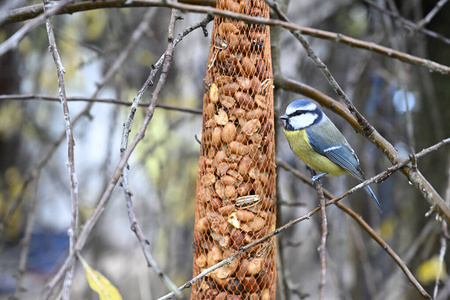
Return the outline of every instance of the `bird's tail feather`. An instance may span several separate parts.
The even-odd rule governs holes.
[[[370,187],[369,186],[365,186],[364,188],[374,201],[378,206],[380,209],[381,212],[381,206],[377,198]]]

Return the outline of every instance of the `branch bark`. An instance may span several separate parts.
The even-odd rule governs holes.
[[[433,61],[415,56],[370,42],[364,41],[337,33],[301,26],[288,22],[283,21],[250,16],[243,14],[226,11],[207,6],[202,6],[178,2],[171,2],[163,0],[137,0],[129,2],[124,0],[119,0],[115,1],[104,1],[82,2],[78,4],[84,8],[73,6],[68,6],[69,13],[74,13],[80,11],[111,7],[119,8],[132,7],[146,7],[151,6],[175,8],[185,11],[210,14],[241,20],[251,23],[273,26],[278,26],[291,31],[297,31],[302,34],[314,37],[333,41],[345,44],[353,47],[371,51],[412,64],[418,65],[426,68],[431,71],[446,74],[450,74],[450,67]],[[0,25],[9,20],[11,22],[20,15],[26,14],[22,11],[18,11],[14,13],[10,12],[6,15],[0,15]],[[3,44],[0,44],[0,55],[4,54]],[[16,40],[14,46],[25,36],[23,35],[20,39]],[[38,8],[34,8],[29,11],[34,11]],[[212,1],[207,3],[213,5]],[[38,25],[37,23],[33,28]]]
[[[44,5],[41,5],[43,13],[39,14],[36,18],[26,24],[12,36],[2,43],[0,45],[0,56],[1,56],[8,51],[16,47],[21,40],[32,30],[44,22],[48,18],[56,14],[69,4],[75,0],[64,0],[55,6],[49,9],[44,11]],[[0,15],[0,25],[2,25],[2,20],[4,16]]]
[[[68,157],[67,168],[68,168],[70,183],[71,207],[71,226],[69,230],[69,255],[75,256],[75,247],[77,240],[77,235],[79,219],[78,202],[78,182],[75,169],[74,152],[74,148],[75,144],[74,140],[71,119],[66,94],[64,78],[65,69],[64,68],[57,48],[52,24],[51,24],[50,18],[46,20],[46,25],[49,42],[49,49],[52,55],[56,67],[59,90],[59,99],[61,102],[65,123]],[[66,272],[66,277],[64,283],[62,300],[66,300],[70,299],[70,295],[73,277],[75,270],[75,264],[73,264],[71,268]]]
[[[165,83],[171,64],[173,52],[173,40],[169,39],[169,45],[162,68],[162,72],[151,98],[150,104],[143,122],[133,141],[123,153],[121,158],[107,187],[101,197],[94,211],[85,223],[79,235],[75,248],[77,252],[81,251],[85,244],[94,226],[103,212],[108,203],[112,193],[128,163],[129,158],[136,148],[138,143],[144,138],[146,130],[152,118],[156,104],[157,99]],[[73,262],[75,258],[74,254],[69,253],[63,265],[47,285],[45,292],[45,298],[49,298],[52,289],[61,279],[64,272],[73,265]]]
[[[404,273],[410,282],[419,292],[425,299],[432,299],[431,297],[420,284],[406,265],[400,257],[396,253],[371,227],[371,226],[364,221],[361,216],[360,216],[349,207],[337,201],[343,195],[336,197],[328,191],[324,189],[324,195],[328,198],[333,200],[326,202],[326,206],[327,206],[333,203],[337,205],[338,207],[349,215],[356,221],[357,221],[362,228],[387,252],[397,264]],[[310,178],[291,167],[283,161],[277,161],[277,165],[286,170],[309,185],[311,185]],[[315,208],[316,213],[320,208]]]
[[[284,89],[301,93],[317,101],[321,104],[330,109],[342,117],[356,130],[364,135],[375,145],[380,148],[393,165],[401,165],[401,171],[407,178],[419,191],[432,208],[434,208],[450,223],[450,207],[444,201],[434,188],[426,179],[419,170],[408,165],[411,160],[403,157],[399,154],[395,147],[373,128],[361,114],[353,107],[353,112],[359,115],[361,119],[357,119],[351,111],[343,105],[332,98],[313,88],[283,77],[274,78],[276,85]],[[441,141],[446,144],[448,139]]]

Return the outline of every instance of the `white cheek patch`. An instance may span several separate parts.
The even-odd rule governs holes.
[[[295,129],[302,129],[311,126],[318,117],[318,115],[316,114],[310,113],[306,113],[301,115],[292,117],[289,120],[291,126]]]

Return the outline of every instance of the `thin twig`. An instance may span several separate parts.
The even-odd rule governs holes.
[[[165,60],[168,50],[166,51],[152,67],[152,69],[146,81],[137,94],[134,98],[126,121],[124,124],[123,136],[121,148],[121,153],[125,151],[128,141],[128,136],[131,129],[131,122],[133,121],[134,115],[139,104],[140,100],[145,92],[149,86],[153,85],[153,79],[162,64]],[[200,27],[204,27],[213,19],[211,15],[206,15],[208,16],[198,23],[192,25],[186,29],[175,38],[171,37],[171,47],[175,47],[185,36],[194,30]]]
[[[150,250],[148,241],[143,234],[136,217],[132,202],[132,193],[129,187],[128,180],[128,172],[129,168],[123,168],[121,184],[124,191],[128,213],[129,218],[131,225],[131,227],[139,241],[143,252],[148,264],[155,272],[166,286],[172,291],[174,291],[178,298],[181,298],[182,294],[178,291],[177,287],[173,282],[159,267],[153,257]],[[136,109],[144,93],[153,81],[153,76],[156,74],[152,71],[150,75],[134,99],[126,121],[124,125],[120,150],[121,156],[127,148],[129,135],[134,117]],[[168,36],[169,44],[167,50],[161,57],[164,58],[167,53],[172,53],[175,42],[173,39],[173,33],[177,16],[177,11],[173,9],[168,28]],[[154,68],[159,69],[160,64],[157,64]]]
[[[294,32],[319,38],[331,40],[349,45],[353,47],[369,50],[400,60],[425,67],[432,71],[439,72],[445,74],[450,74],[450,67],[438,64],[438,63],[425,59],[419,58],[409,54],[369,42],[363,41],[340,34],[334,33],[313,28],[299,26],[288,21],[287,18],[283,21],[251,16],[243,14],[226,11],[209,7],[203,7],[175,2],[167,2],[167,6],[170,7],[188,11],[203,13],[208,13],[221,16],[245,21],[251,23],[273,26],[279,26]],[[144,3],[154,3],[160,1],[144,0],[140,0]],[[274,4],[273,1],[265,1],[273,8],[270,3]],[[278,8],[278,12],[282,12]]]
[[[316,180],[314,183],[314,187],[316,190],[318,195],[321,219],[321,235],[320,244],[318,249],[320,258],[320,264],[321,268],[319,286],[319,299],[325,299],[324,296],[325,289],[327,268],[326,259],[326,244],[328,231],[327,226],[326,206],[325,205],[326,201],[325,200],[324,194],[320,180]],[[312,174],[314,172],[311,170]]]
[[[355,212],[347,206],[337,201],[343,196],[334,197],[328,190],[323,189],[324,195],[328,198],[333,200],[326,202],[326,206],[330,205],[334,203],[342,210],[348,214],[363,227],[374,240],[390,255],[404,273],[413,286],[420,292],[423,297],[427,299],[431,299],[431,297],[424,289],[420,284],[406,265],[402,260],[395,252],[362,218],[362,217]],[[286,170],[309,185],[311,185],[310,178],[297,170],[291,167],[283,161],[277,160],[276,165]],[[379,173],[376,177],[381,175],[383,173]],[[319,207],[314,210],[318,211]]]
[[[73,135],[72,126],[68,104],[66,96],[64,77],[65,70],[62,63],[56,44],[53,28],[50,19],[47,19],[46,24],[47,31],[49,42],[49,49],[52,55],[56,67],[59,90],[59,97],[62,106],[65,123],[68,157],[67,168],[68,168],[70,183],[71,207],[71,226],[68,234],[69,236],[69,254],[72,255],[76,254],[75,247],[76,243],[79,218],[78,203],[78,182],[75,169],[74,152],[74,146],[75,144]],[[73,264],[71,268],[66,272],[66,277],[64,283],[63,295],[62,300],[68,300],[70,297],[72,282],[75,269],[75,264]]]
[[[235,253],[228,258],[204,270],[196,276],[181,286],[180,285],[179,290],[183,290],[192,286],[196,282],[215,270],[223,266],[231,263],[235,259],[252,248],[268,240],[282,232],[288,229],[294,225],[305,220],[310,220],[311,216],[318,212],[321,208],[316,208],[305,214],[300,217],[290,221],[284,225],[278,228],[274,231],[261,238],[254,241],[242,247]],[[174,295],[173,293],[169,293],[164,296],[159,298],[158,300],[172,299]]]
[[[414,159],[419,158],[431,152],[431,151],[435,151],[439,148],[445,145],[450,144],[450,137],[442,141],[423,150],[415,155],[400,163],[394,165],[390,167],[386,170],[369,179],[364,181],[330,201],[328,201],[334,203],[336,202],[349,194],[351,194],[360,189],[371,183],[375,182],[380,183],[384,181],[394,173],[400,169],[407,167],[411,169],[416,169],[415,172],[419,172],[418,169],[406,166]]]
[[[298,31],[305,35],[333,41],[349,45],[353,47],[359,48],[371,51],[412,64],[418,65],[426,68],[432,71],[444,74],[450,74],[450,67],[435,62],[430,60],[421,58],[393,49],[369,42],[364,41],[340,34],[308,27],[299,26],[292,23],[258,17],[250,16],[243,14],[222,10],[214,8],[187,4],[173,1],[159,0],[134,0],[132,1],[118,0],[116,1],[104,1],[82,2],[75,8],[75,4],[69,7],[67,13],[74,13],[74,12],[100,8],[115,7],[130,7],[153,6],[162,6],[179,9],[185,11],[200,13],[212,14],[244,21],[251,23],[273,26],[278,26],[293,31]],[[5,17],[0,16],[0,21],[7,19],[14,19],[14,15],[3,16]],[[24,14],[22,10],[19,14]]]
[[[0,56],[1,56],[10,50],[16,47],[19,43],[28,33],[39,25],[43,23],[46,19],[56,14],[69,4],[75,0],[63,0],[53,7],[47,9],[40,15],[35,18],[31,21],[27,23],[19,30],[9,38],[0,44]]]
[[[41,157],[36,164],[35,164],[28,170],[24,176],[25,178],[24,182],[21,187],[19,195],[14,199],[6,216],[2,221],[5,225],[7,223],[12,215],[19,206],[23,199],[26,189],[31,181],[35,178],[35,174],[44,167],[53,155],[60,144],[66,136],[66,132],[64,129],[55,141],[51,144],[47,150]],[[97,88],[91,96],[90,98],[95,99],[102,89],[113,77],[119,70],[122,65],[128,57],[134,47],[146,30],[146,26],[140,26],[132,34],[130,39],[127,43],[125,47],[100,81],[100,82],[96,84]],[[75,126],[82,117],[86,116],[90,117],[90,111],[95,102],[89,102],[72,120],[72,126]],[[0,231],[0,236],[4,232]]]
[[[441,245],[439,257],[439,271],[437,274],[434,288],[433,293],[433,299],[437,299],[439,289],[439,285],[441,280],[444,262],[445,255],[447,248],[447,239],[449,238],[448,231],[448,222],[442,221],[441,231],[441,236],[440,241]],[[445,196],[445,200],[448,205],[450,202],[450,155],[447,155],[447,175],[446,173],[447,182]]]
[[[135,0],[131,1],[121,0],[98,1],[92,0],[94,1],[79,1],[63,8],[64,9],[59,10],[57,14],[73,14],[73,13],[99,9],[117,8],[148,7],[161,7],[165,6],[165,1],[159,1],[155,3],[144,3]],[[43,6],[40,4],[36,4],[10,10],[0,11],[0,26],[5,24],[26,21],[37,17],[43,13]],[[181,0],[178,2],[190,4],[208,6],[216,6],[216,0]]]
[[[153,116],[154,110],[156,106],[156,101],[166,81],[168,72],[170,68],[172,57],[173,47],[169,47],[162,67],[162,72],[151,98],[150,104],[145,117],[140,128],[135,136],[133,141],[123,153],[121,158],[107,187],[103,193],[96,207],[91,215],[85,223],[79,235],[76,246],[77,251],[80,251],[84,246],[94,226],[103,212],[108,203],[112,193],[116,185],[120,178],[124,168],[126,167],[129,158],[136,148],[137,144],[144,138],[145,132]],[[51,292],[51,290],[61,279],[64,272],[73,264],[74,256],[72,255],[68,255],[64,263],[49,283],[47,284],[45,293],[47,298]]]
[[[92,102],[109,104],[113,104],[125,106],[131,106],[133,102],[126,100],[110,98],[99,98],[77,97],[67,97],[67,101],[72,102]],[[12,94],[10,95],[0,95],[0,101],[13,100],[22,100],[26,101],[31,100],[41,100],[54,102],[59,101],[58,97],[45,95],[23,94]],[[188,108],[169,105],[163,104],[158,103],[155,107],[163,109],[202,115],[202,110],[198,109]],[[148,107],[149,103],[145,102],[139,102],[138,105],[140,107]]]
[[[327,190],[323,189],[324,196],[332,200],[326,202],[324,206],[335,204],[346,212],[360,224],[394,260],[399,266],[413,286],[419,291],[424,298],[431,299],[431,297],[423,288],[408,268],[397,254],[392,249],[357,213],[338,201],[349,194],[354,192],[362,188],[366,185],[379,179],[389,174],[389,176],[403,165],[398,164],[379,174],[365,181],[337,197],[335,197]],[[240,248],[235,254],[211,267],[204,270],[199,274],[178,288],[182,290],[190,287],[196,282],[218,268],[230,263],[239,256],[253,247],[262,243],[302,221],[310,219],[311,216],[320,211],[320,206],[316,208],[276,229],[276,230],[257,240]],[[277,166],[287,170],[311,186],[310,178],[290,166],[282,161],[278,160],[276,162]],[[417,153],[417,156],[422,156],[427,154],[446,144],[450,143],[450,138]],[[158,299],[159,300],[171,299],[174,295],[172,292]]]
[[[377,145],[377,138],[382,137],[377,131],[356,108],[339,85],[330,72],[327,67],[315,53],[307,41],[298,30],[291,30],[291,32],[304,48],[308,55],[323,74],[329,83],[356,119],[362,128],[362,132],[366,137]],[[433,187],[420,172],[417,168],[404,168],[402,171],[422,194],[424,198],[430,205],[434,209],[444,216],[447,221],[450,222],[450,207],[446,205],[442,198]],[[383,148],[384,151],[389,150],[389,156],[392,163],[401,163],[405,160],[392,145],[383,138],[385,148]],[[280,10],[277,4],[271,0],[265,0],[281,19],[289,23],[289,20],[282,10]]]
[[[209,13],[203,20],[199,22],[192,25],[179,34],[176,38],[173,39],[173,45],[174,47],[188,34],[194,30],[200,27],[204,28],[209,22],[213,20],[213,16]],[[163,63],[166,54],[163,54],[157,62],[153,65],[152,74],[153,72],[152,79],[156,73],[158,69],[157,66],[159,66]],[[153,84],[152,80],[148,83],[153,86]]]
[[[432,19],[439,11],[448,1],[449,0],[440,0],[436,5],[423,19],[418,22],[417,26],[418,28],[422,28],[429,23]]]
[[[288,229],[296,224],[305,220],[309,220],[311,216],[320,211],[320,207],[319,206],[298,218],[292,220],[263,237],[252,242],[240,248],[235,254],[211,267],[204,270],[199,274],[178,288],[179,290],[183,290],[192,286],[196,282],[218,268],[227,264],[229,264],[235,259],[253,247],[262,243]],[[376,237],[376,240],[393,258],[403,271],[409,280],[413,285],[425,298],[430,299],[431,298],[415,278],[401,259],[376,233],[362,218],[344,205],[338,202],[340,200],[349,193],[345,193],[335,198],[331,193],[324,189],[323,188],[324,195],[332,200],[326,202],[325,206],[335,204],[341,207],[347,208],[346,213],[353,212],[352,216],[356,221],[362,225],[364,224],[363,228],[373,237]],[[310,178],[294,169],[285,163],[277,159],[277,165],[291,172],[300,178],[311,186]],[[159,300],[171,299],[175,294],[170,293],[158,299]],[[363,187],[367,181],[375,180],[375,177],[374,177],[355,187],[355,190]],[[376,178],[384,173],[384,172],[377,175]]]
[[[419,251],[421,246],[429,242],[429,238],[435,228],[435,220],[429,220],[416,237],[408,247],[402,255],[402,260],[405,265],[408,265],[414,258]],[[398,284],[398,278],[403,275],[404,271],[400,268],[390,274],[389,277],[384,278],[382,285],[377,287],[377,292],[373,299],[384,299],[389,297],[390,293]]]
[[[344,211],[360,224],[379,245],[390,255],[400,268],[406,276],[410,282],[422,296],[426,299],[432,299],[431,297],[421,285],[409,269],[404,262],[390,246],[362,219],[362,217],[348,207],[341,203],[337,202],[336,204],[340,209]]]
[[[447,248],[447,238],[446,238],[443,233],[440,239],[441,246],[439,256],[439,267],[438,271],[436,275],[436,279],[434,288],[433,293],[433,299],[436,299],[438,294],[439,288],[439,284],[441,280],[442,276],[444,261],[445,256]],[[444,221],[443,226],[446,226],[447,222],[446,224]]]
[[[201,21],[192,25],[179,34],[175,40],[173,37],[173,33],[177,11],[173,9],[169,29],[168,37],[169,43],[168,49],[160,58],[157,63],[152,66],[152,70],[148,78],[143,86],[139,91],[133,101],[133,103],[124,126],[122,137],[121,148],[120,150],[121,154],[126,150],[128,142],[128,137],[131,130],[131,126],[137,106],[138,106],[141,98],[149,86],[153,84],[153,79],[157,71],[165,60],[166,55],[171,55],[175,46],[189,33],[198,28],[205,28],[208,23],[214,18],[210,15],[209,15]],[[177,297],[181,298],[182,295],[175,285],[166,274],[162,272],[153,257],[150,250],[148,241],[143,234],[137,221],[132,204],[132,194],[129,188],[128,181],[128,168],[124,168],[123,170],[121,183],[124,190],[131,227],[141,244],[141,247],[148,264],[155,272],[171,291],[173,291]],[[204,34],[207,35],[207,34],[204,29]]]
[[[375,130],[367,121],[356,109],[351,101],[345,93],[327,67],[323,62],[316,54],[308,42],[303,36],[301,32],[297,30],[291,30],[292,35],[298,40],[303,47],[307,53],[308,57],[313,61],[331,86],[357,120],[359,124],[360,124],[365,135],[368,136]],[[283,11],[279,8],[277,3],[271,0],[265,0],[268,5],[273,9],[280,19],[286,22],[291,23],[289,19]]]
[[[374,131],[367,137],[370,141],[380,148],[390,161],[395,165],[402,164],[402,172],[407,178],[421,193],[426,201],[435,209],[444,216],[447,221],[450,222],[450,207],[443,201],[442,197],[438,194],[434,188],[418,170],[408,167],[409,160],[401,156],[393,145],[389,142],[377,131],[373,127],[369,125]],[[351,110],[345,107],[340,103],[319,91],[290,79],[287,79],[281,76],[275,80],[276,85],[284,89],[301,93],[310,97],[316,100],[326,107],[337,113],[347,121],[359,132],[367,134],[359,120],[351,114]],[[363,117],[355,108],[353,111]]]
[[[403,101],[406,108],[406,114],[405,112],[406,120],[406,139],[408,144],[413,151],[415,151],[414,126],[413,120],[408,97],[407,92],[409,90],[408,85],[408,80],[409,74],[407,74],[406,66],[398,61],[394,61],[394,67],[398,72],[398,89],[397,96],[401,95]],[[382,21],[387,32],[391,32],[393,34],[389,34],[387,38],[393,48],[398,49],[406,49],[405,40],[403,35],[399,35],[395,34],[395,27],[391,19],[385,16],[382,16],[381,21]],[[393,1],[389,1],[388,3],[393,11],[398,13],[398,9]]]
[[[418,31],[426,35],[439,40],[449,45],[450,45],[450,39],[440,34],[425,28],[420,27],[415,23],[409,20],[404,18],[397,13],[389,10],[372,1],[368,0],[363,0],[364,2],[368,4],[372,7],[383,13],[388,15],[392,18],[394,18],[402,23],[409,29],[414,31]]]
[[[395,164],[384,171],[376,175],[371,178],[364,181],[352,188],[343,193],[339,196],[333,197],[332,201],[327,202],[327,206],[336,202],[343,198],[349,194],[351,194],[367,185],[375,182],[379,183],[385,180],[398,170],[404,167],[411,162],[411,160],[420,158],[432,152],[432,151],[436,151],[440,148],[446,145],[450,144],[450,138],[447,138],[429,147],[422,150],[415,155],[410,157],[402,163]],[[289,171],[294,174],[298,177],[304,179],[308,179],[304,182],[310,183],[309,178],[299,172],[294,170],[282,161],[277,159],[277,166],[281,167]],[[328,192],[323,192],[326,194]]]
[[[173,282],[159,267],[152,255],[149,247],[150,243],[149,242],[143,233],[137,221],[134,211],[131,198],[132,194],[129,189],[125,187],[129,184],[122,178],[121,182],[125,193],[127,209],[132,231],[134,232],[137,238],[140,243],[143,253],[147,262],[148,266],[152,268],[153,270],[158,276],[163,283],[172,291],[176,293],[177,297],[181,298],[182,294],[181,293]]]

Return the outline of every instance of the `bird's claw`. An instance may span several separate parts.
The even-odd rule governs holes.
[[[323,177],[329,173],[325,172],[320,174],[314,175],[311,179],[312,186],[313,184],[314,186],[316,181],[321,179]]]

